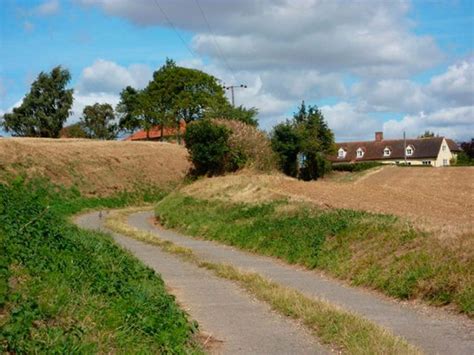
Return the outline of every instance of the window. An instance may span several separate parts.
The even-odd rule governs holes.
[[[412,147],[411,145],[407,147],[406,150],[406,155],[408,156],[412,156],[414,151],[413,145]]]
[[[357,154],[357,158],[362,158],[364,154],[364,152],[362,148],[358,148],[356,152]]]
[[[431,161],[423,161],[422,164],[425,165],[431,165]]]
[[[389,157],[391,154],[391,149],[388,147],[387,146],[384,150],[384,157]]]
[[[443,159],[443,166],[448,166],[449,164],[448,165],[448,160],[447,159]]]
[[[338,158],[342,159],[345,158],[346,154],[346,151],[342,148],[341,147],[338,151]]]
[[[442,147],[442,151],[446,151],[446,147],[444,144]]]

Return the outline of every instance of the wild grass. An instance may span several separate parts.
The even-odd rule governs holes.
[[[346,311],[317,298],[310,298],[295,290],[270,281],[255,273],[245,272],[227,264],[209,262],[198,257],[190,249],[178,246],[171,242],[160,239],[157,235],[137,229],[128,225],[127,218],[129,214],[142,210],[144,208],[129,208],[111,212],[106,220],[106,225],[109,229],[147,243],[161,247],[165,251],[177,255],[185,260],[203,268],[210,270],[220,277],[233,281],[257,298],[267,303],[276,311],[299,321],[317,336],[320,341],[331,346],[335,350],[346,353],[357,354],[377,353],[382,354],[420,354],[419,350],[412,346],[402,339],[395,336],[386,330],[359,316]]]
[[[123,206],[136,198],[124,195],[103,199],[85,200],[75,192],[54,187],[43,181],[31,181],[27,183],[20,179],[5,185],[0,184],[0,235],[1,239],[0,286],[0,348],[2,353],[180,353],[199,352],[192,339],[197,326],[189,322],[185,313],[179,309],[174,300],[166,291],[162,279],[132,256],[114,244],[110,236],[102,233],[80,230],[66,220],[69,214],[85,208]]]
[[[474,316],[474,251],[470,243],[447,246],[428,233],[419,230],[393,216],[341,209],[321,210],[298,203],[279,201],[260,204],[230,203],[214,200],[197,199],[180,193],[173,193],[161,201],[156,208],[156,216],[166,227],[175,228],[188,234],[218,241],[258,253],[277,257],[289,262],[323,270],[339,278],[349,280],[355,285],[367,286],[399,299],[421,299],[435,305],[451,305],[470,316]]]

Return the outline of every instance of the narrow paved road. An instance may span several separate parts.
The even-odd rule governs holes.
[[[177,299],[180,305],[200,324],[200,328],[206,333],[212,336],[214,346],[209,349],[211,353],[226,354],[321,354],[330,352],[319,344],[311,334],[295,322],[272,311],[268,305],[253,299],[236,285],[230,281],[216,277],[212,272],[183,261],[177,257],[164,252],[159,248],[124,236],[119,234],[111,233],[117,243],[129,251],[162,276],[166,284]],[[81,228],[96,229],[103,229],[98,213],[90,213],[77,218],[76,222]]]
[[[341,282],[323,277],[314,272],[288,265],[275,259],[249,253],[215,242],[197,239],[155,226],[148,222],[153,212],[133,213],[129,218],[129,224],[137,228],[157,234],[160,238],[191,249],[198,257],[214,262],[225,262],[244,270],[256,272],[282,285],[294,288],[309,296],[314,296],[323,298],[334,304],[353,311],[389,329],[395,334],[403,337],[426,352],[434,354],[474,354],[474,323],[464,317],[447,314],[440,315],[438,310],[431,315],[412,306],[402,304],[364,290],[345,286]]]

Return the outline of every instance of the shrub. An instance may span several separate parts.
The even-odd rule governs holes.
[[[253,126],[239,121],[233,120],[220,119],[214,121],[214,122],[231,130],[231,134],[229,138],[229,146],[232,152],[239,152],[246,159],[240,163],[248,167],[263,171],[269,171],[275,168],[276,157],[271,147],[268,137],[262,132]]]
[[[384,164],[377,162],[361,162],[359,163],[340,163],[332,165],[332,170],[337,171],[341,171],[356,172],[370,169]]]
[[[229,129],[221,125],[214,124],[211,120],[204,119],[190,124],[186,129],[185,136],[186,147],[189,152],[192,163],[193,161],[196,175],[202,175],[206,174],[213,175],[223,173],[223,172],[236,170],[245,158],[240,152],[232,151],[229,144],[229,139],[231,132]]]

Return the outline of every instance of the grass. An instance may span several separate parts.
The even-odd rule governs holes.
[[[28,182],[18,179],[7,184],[0,184],[0,239],[1,243],[0,282],[0,348],[3,353],[189,353],[201,352],[193,339],[197,325],[188,321],[187,316],[177,305],[173,297],[167,293],[162,279],[132,256],[114,244],[110,236],[97,232],[80,230],[68,221],[70,214],[88,208],[124,206],[141,198],[136,195],[126,193],[107,198],[84,199],[76,191],[58,188],[44,181],[36,180]]]
[[[420,353],[417,349],[384,329],[363,318],[339,308],[319,299],[306,297],[302,293],[270,281],[257,274],[242,271],[230,265],[210,262],[199,258],[190,249],[178,246],[169,241],[162,240],[154,234],[136,229],[128,225],[127,216],[132,213],[143,210],[143,208],[130,208],[110,213],[106,221],[106,226],[114,231],[159,247],[165,251],[179,256],[185,260],[198,266],[212,271],[218,276],[235,282],[257,298],[269,304],[275,311],[300,321],[316,335],[320,341],[331,346],[336,350],[353,354],[381,353],[394,354],[416,354]]]
[[[349,280],[355,285],[367,286],[399,299],[421,299],[435,305],[451,305],[470,316],[474,316],[474,250],[466,237],[466,244],[446,246],[433,236],[420,231],[392,216],[349,210],[337,209],[323,210],[297,203],[278,201],[260,204],[226,203],[221,201],[197,199],[180,193],[173,193],[162,200],[156,207],[157,218],[167,227],[174,228],[188,234],[218,241],[258,253],[277,257],[289,262],[323,270],[339,278]]]

